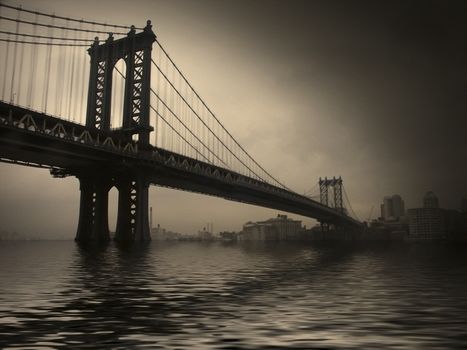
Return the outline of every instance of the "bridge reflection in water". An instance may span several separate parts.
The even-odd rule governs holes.
[[[113,245],[93,249],[82,249],[65,241],[38,241],[34,242],[3,242],[0,246],[1,311],[0,347],[38,348],[43,347],[175,348],[191,348],[216,349],[223,347],[242,349],[288,348],[340,348],[351,349],[384,348],[466,348],[465,330],[467,301],[466,294],[467,257],[462,249],[448,244],[400,245],[304,245],[277,243],[252,245],[190,242],[169,243],[159,242],[119,250]]]

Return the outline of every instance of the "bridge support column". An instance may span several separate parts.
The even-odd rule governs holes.
[[[324,232],[329,232],[330,228],[330,224],[326,222],[322,222],[320,223],[321,227],[321,231]]]
[[[129,242],[133,241],[142,242],[151,240],[149,227],[148,200],[149,183],[143,175],[137,175],[133,177],[131,176],[119,178],[117,181],[117,188],[119,192],[118,213],[116,232],[115,236],[115,240],[121,242]]]
[[[79,177],[81,194],[80,197],[80,207],[77,233],[75,240],[79,242],[90,242],[88,241],[104,242],[110,240],[108,222],[108,192],[112,186],[112,182],[106,178],[84,176]]]

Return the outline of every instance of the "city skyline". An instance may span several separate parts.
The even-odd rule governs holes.
[[[72,2],[38,1],[31,5],[46,11],[119,22],[140,25],[149,17],[153,20],[155,32],[167,46],[182,68],[228,128],[265,167],[300,194],[315,186],[320,176],[342,176],[355,210],[361,219],[365,218],[373,204],[377,205],[385,193],[401,193],[407,201],[407,207],[414,207],[422,194],[431,189],[438,194],[441,203],[448,208],[456,208],[467,191],[462,181],[466,176],[465,166],[460,160],[465,159],[465,100],[462,96],[467,72],[465,65],[466,45],[459,33],[465,26],[457,13],[466,7],[460,2],[452,2],[450,7],[437,2],[419,8],[420,3],[381,2],[375,7],[364,1],[354,2],[352,9],[335,2],[295,2],[285,7],[279,2],[146,2],[137,2],[133,13],[125,13],[125,2],[95,4],[85,1],[93,11]],[[17,230],[68,231],[72,238],[76,227],[78,200],[76,179],[53,180],[47,171],[22,168],[1,164],[2,183],[1,218],[7,229],[14,223],[20,226]],[[275,211],[172,190],[151,188],[150,201],[155,210],[155,221],[182,231],[208,221],[216,221],[220,231],[253,219],[275,215]],[[110,226],[115,222],[116,191],[111,190]],[[387,55],[394,50],[398,55]]]

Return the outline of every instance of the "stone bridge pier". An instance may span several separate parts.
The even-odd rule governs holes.
[[[78,227],[75,240],[78,242],[108,242],[110,238],[108,220],[108,195],[111,188],[114,186],[118,189],[118,205],[117,222],[115,236],[115,240],[119,242],[142,242],[151,241],[149,224],[148,203],[149,183],[143,174],[131,174],[107,175],[78,175],[80,186],[80,207],[79,212]]]

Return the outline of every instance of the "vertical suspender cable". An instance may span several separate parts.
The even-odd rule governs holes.
[[[170,103],[171,108],[175,109],[175,102],[174,93],[172,89],[170,91],[170,95],[171,105]],[[175,136],[172,132],[172,136],[170,138],[170,148],[173,152],[174,150],[174,145],[176,141],[175,138]],[[174,69],[172,69],[172,82],[174,79],[173,80],[174,75]],[[176,127],[173,125],[174,123],[175,125],[174,120],[172,116],[173,123],[172,126]]]
[[[162,125],[161,142],[161,147],[165,149],[166,149],[166,123],[163,123]],[[163,93],[163,98],[166,103],[168,103],[167,92],[167,84],[164,80],[163,82],[164,85],[163,88],[164,95]],[[164,112],[166,111],[166,108],[163,108]],[[166,63],[166,68],[167,66],[167,61]],[[166,118],[165,112],[164,115]],[[159,75],[159,79],[161,78]]]
[[[193,118],[195,122],[196,130],[196,134],[200,136],[200,137],[202,141],[202,136],[200,130],[200,124],[198,120],[193,117]],[[203,151],[205,149],[200,145],[200,147]],[[199,107],[199,103],[198,101],[198,105]],[[198,156],[198,154],[196,155]],[[196,158],[198,159],[198,157]]]
[[[30,107],[34,98],[34,88],[36,76],[37,54],[37,45],[32,45],[31,50],[32,50],[31,54],[30,65],[30,72],[31,80],[29,85],[28,83],[27,100],[27,106]],[[34,24],[33,27],[33,35],[36,35],[37,31],[37,26]],[[35,18],[33,23],[37,22],[38,16],[36,13]]]
[[[84,53],[84,49],[80,48],[78,51],[77,60],[77,70],[76,74],[77,78],[76,93],[75,92],[76,109],[75,114],[76,112],[76,122],[82,123],[82,113],[83,97],[85,81],[84,70],[85,70],[84,66],[85,62]],[[82,32],[78,32],[79,39],[83,39]],[[82,22],[79,23],[79,29],[82,29]]]
[[[75,108],[73,108],[73,112],[71,107],[72,105],[76,106],[76,104],[72,102],[76,100],[73,95],[74,79],[75,63],[76,47],[72,47],[71,50],[71,65],[70,84],[70,88],[68,102],[68,117],[74,121],[75,121]],[[74,39],[76,39],[77,35],[77,31],[74,31],[73,38]]]
[[[61,116],[62,110],[62,103],[63,89],[66,85],[64,81],[65,77],[65,70],[67,47],[61,47],[58,51],[58,60],[56,73],[55,108],[55,113],[57,116]],[[63,28],[61,30],[62,36],[65,36],[67,34]]]
[[[7,71],[8,66],[9,52],[10,43],[8,40],[6,43],[5,57],[4,72],[3,76],[4,76],[2,87],[2,100],[5,101],[6,82],[7,78],[7,74],[8,70]],[[9,39],[9,35],[8,34],[7,39]]]
[[[81,94],[79,108],[79,115],[80,121],[83,125],[87,122],[85,117],[86,113],[86,107],[85,107],[83,112],[83,106],[87,106],[85,98],[85,94],[88,84],[86,84],[87,80],[86,73],[86,55],[84,54],[83,53],[82,58],[83,56],[81,65],[82,69],[81,84]],[[80,25],[80,29],[81,29],[82,23],[81,21]],[[94,24],[92,28],[94,29]]]
[[[49,45],[47,46],[46,61],[46,67],[44,80],[43,99],[43,104],[42,104],[44,113],[47,113],[48,99],[48,95],[50,83],[51,75],[51,68],[50,70],[51,64],[53,46],[50,44],[52,43],[51,39],[49,39]],[[48,33],[49,37],[51,37],[53,33],[53,29],[49,27],[48,29]],[[55,21],[53,16],[52,21],[52,25],[53,25]]]
[[[158,98],[156,101],[156,110],[159,112],[155,114],[155,123],[154,142],[154,146],[156,147],[160,146],[158,145],[159,135],[159,117],[158,113],[160,113],[160,102]],[[160,80],[156,75],[157,83],[156,81],[157,91],[160,97],[161,94],[160,87]],[[158,54],[159,50],[154,52],[158,56],[158,61],[160,65],[160,58],[161,56],[159,52],[159,56]]]
[[[17,47],[18,43],[16,41],[18,41],[19,24],[20,16],[20,11],[18,8],[17,13],[17,19],[16,26],[15,41],[14,46],[13,61],[13,70],[11,78],[10,91],[10,102],[14,104],[14,84],[16,72],[16,65]]]
[[[186,115],[186,109],[184,104],[181,104],[181,108],[182,108],[181,112],[182,116],[182,121],[183,119],[185,123],[185,125],[187,120]],[[188,144],[185,142],[184,141],[183,148],[183,154],[187,156],[188,156],[187,151]],[[187,141],[187,128],[184,128],[184,136]],[[180,78],[179,79],[180,84],[182,84],[182,82]],[[181,85],[180,88],[181,90]]]
[[[18,106],[20,104],[21,92],[21,88],[23,85],[23,81],[22,77],[23,73],[23,64],[24,66],[23,57],[24,49],[25,49],[24,45],[19,45],[19,75],[17,79],[16,78],[17,92],[17,102]],[[30,82],[24,81],[24,83],[29,85]]]
[[[3,77],[3,84],[6,80],[6,71],[8,60],[8,51],[6,50],[4,50],[5,54],[4,69],[5,71]],[[2,85],[1,99],[4,100],[4,92],[5,88],[4,84]],[[9,43],[8,41],[5,43],[7,48]],[[1,16],[2,8],[2,7],[0,7],[0,14]],[[7,33],[7,40],[9,39],[9,35]],[[1,18],[0,21],[0,25],[2,21],[2,19]],[[0,44],[3,45],[3,44],[4,43]]]

